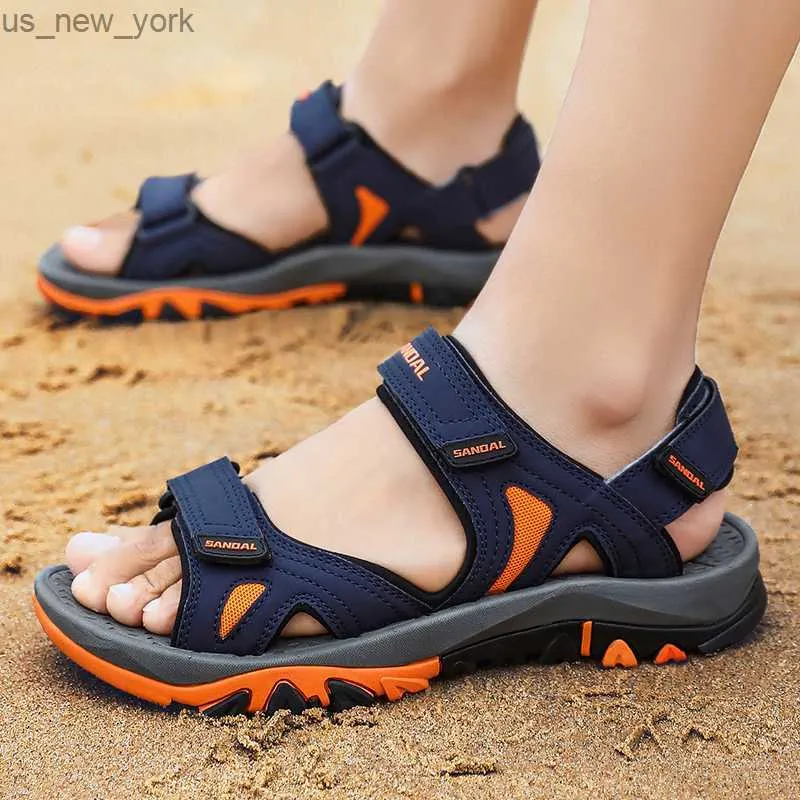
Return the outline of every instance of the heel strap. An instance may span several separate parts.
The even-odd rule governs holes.
[[[658,525],[666,525],[680,516],[694,504],[700,502],[729,483],[732,477],[738,449],[717,383],[696,368],[687,388],[677,414],[676,425],[670,433],[650,451],[612,478],[608,484],[633,503]]]
[[[513,121],[497,155],[480,165],[464,167],[444,186],[434,186],[410,172],[379,146],[362,127],[342,118],[340,113],[341,89],[326,81],[318,89],[295,102],[291,112],[291,130],[302,146],[309,166],[329,215],[332,240],[354,244],[385,242],[395,239],[404,227],[416,227],[428,242],[467,249],[486,248],[487,244],[474,229],[476,222],[530,190],[539,168],[538,147],[532,128],[520,115]],[[368,213],[370,221],[368,229],[359,224]]]
[[[705,496],[728,482],[737,450],[715,384],[698,371],[682,403],[675,429],[657,446],[609,482],[554,448],[518,417],[493,391],[474,363],[454,340],[441,337],[431,328],[385,361],[379,369],[384,381],[378,393],[452,501],[471,539],[475,558],[472,575],[464,583],[490,592],[515,548],[520,523],[511,506],[511,486],[541,500],[553,514],[534,554],[511,583],[515,589],[543,581],[578,540],[587,538],[600,553],[610,574],[620,577],[664,577],[681,572],[680,556],[663,527],[700,499],[698,484],[676,465],[680,464],[702,482]]]

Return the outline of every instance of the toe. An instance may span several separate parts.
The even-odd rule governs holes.
[[[142,626],[143,610],[146,605],[163,594],[170,586],[180,580],[181,574],[180,558],[176,555],[158,563],[152,569],[125,582],[111,586],[106,599],[107,612],[118,621],[126,625],[137,627]]]
[[[127,212],[96,226],[78,226],[70,228],[63,234],[60,244],[68,261],[81,269],[99,274],[112,275],[117,274],[131,245],[137,222],[137,215],[132,212]]]
[[[166,589],[161,596],[148,603],[143,610],[143,626],[152,633],[162,635],[169,635],[172,631],[176,618],[181,595],[182,583],[178,581]]]
[[[126,583],[136,576],[143,575],[163,561],[177,555],[177,549],[168,522],[153,526],[147,526],[133,529],[120,544],[99,554],[89,567],[85,569],[76,576],[72,584],[72,592],[77,601],[97,612],[103,613],[107,611],[106,600],[110,587],[117,584]]]
[[[121,537],[106,533],[82,532],[71,537],[66,547],[65,558],[67,564],[74,575],[81,573],[86,569],[97,559],[100,554],[112,549],[121,543]]]

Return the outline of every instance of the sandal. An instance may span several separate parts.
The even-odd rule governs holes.
[[[475,223],[531,190],[540,164],[536,140],[529,122],[517,115],[495,157],[477,166],[464,167],[445,185],[435,186],[413,174],[380,148],[362,128],[339,115],[341,89],[328,82],[293,104],[290,128],[304,149],[308,166],[329,217],[329,230],[290,249],[273,252],[214,223],[200,212],[190,197],[199,177],[192,175],[145,180],[135,206],[141,213],[139,228],[118,277],[90,274],[70,264],[57,244],[45,253],[39,264],[38,286],[47,301],[71,315],[130,321],[233,315],[263,309],[284,309],[303,303],[323,303],[349,298],[407,301],[435,305],[466,305],[478,294],[501,251],[477,232]]]
[[[82,607],[70,594],[71,574],[65,566],[47,568],[36,577],[34,602],[39,620],[52,641],[71,659],[112,686],[164,706],[175,703],[215,714],[285,709],[297,712],[316,704],[336,710],[425,689],[433,677],[454,675],[483,666],[536,659],[543,664],[590,657],[606,667],[632,667],[645,658],[659,664],[685,660],[688,653],[710,653],[746,638],[762,618],[766,605],[755,533],[744,520],[727,513],[709,549],[685,565],[664,526],[730,481],[737,449],[716,384],[697,369],[683,395],[673,431],[611,479],[604,479],[551,446],[501,401],[459,343],[430,329],[391,357],[379,368],[385,382],[377,392],[459,513],[469,545],[461,573],[443,590],[430,594],[380,566],[303,544],[277,529],[229,460],[221,459],[170,481],[154,522],[171,519],[183,569],[182,597],[172,639],[129,627]],[[588,540],[604,561],[606,575],[551,576],[564,555],[580,540]],[[330,633],[305,639],[279,639],[280,630],[298,611],[313,615]]]

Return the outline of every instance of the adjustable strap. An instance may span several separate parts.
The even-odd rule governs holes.
[[[590,540],[601,554],[611,575],[622,577],[664,577],[680,573],[680,559],[671,540],[663,532],[664,520],[659,518],[664,499],[678,501],[685,510],[693,501],[687,489],[653,467],[653,458],[668,446],[675,456],[707,468],[708,456],[696,452],[700,438],[720,439],[720,421],[714,410],[715,401],[697,386],[682,406],[683,417],[670,436],[623,475],[610,483],[557,450],[504,406],[467,355],[430,329],[386,360],[378,369],[385,380],[378,393],[450,499],[465,526],[476,555],[472,570],[454,596],[463,601],[480,589],[491,592],[510,563],[510,554],[527,517],[511,507],[510,490],[519,491],[527,504],[551,509],[549,521],[541,523],[548,533],[523,571],[515,574],[511,588],[527,586],[545,579],[569,549],[582,538]],[[732,457],[717,454],[712,469],[728,472]],[[707,478],[714,487],[726,478],[715,474]]]
[[[511,202],[531,189],[540,168],[538,146],[532,126],[519,114],[504,138],[500,151],[491,159],[476,166],[467,166],[458,171],[451,181],[426,195],[419,207],[415,209],[418,214],[428,210],[435,215],[437,225],[451,227],[472,226],[479,220]]]
[[[121,275],[129,279],[161,281],[176,278],[190,270],[194,273],[221,273],[263,266],[273,257],[268,251],[240,235],[224,229],[204,217],[191,199],[191,193],[200,180],[194,173],[171,177],[150,177],[142,184],[135,208],[140,212],[140,220],[133,243],[122,266]]]
[[[458,469],[508,459],[517,453],[517,445],[498,415],[491,410],[474,381],[460,361],[434,329],[430,328],[380,365],[379,372],[384,380],[384,388],[411,417],[410,421],[433,447],[438,449],[451,466]]]
[[[647,516],[659,524],[665,525],[677,518],[695,503],[700,502],[719,489],[724,488],[731,479],[738,450],[733,433],[717,384],[697,369],[690,383],[678,412],[676,426],[655,448],[632,464],[610,481],[610,486],[627,498]]]
[[[227,458],[222,458],[171,480],[167,484],[177,507],[177,533],[182,536],[185,551],[205,561],[223,564],[261,564],[270,560],[270,553],[266,538],[256,515],[251,494],[242,482],[232,464]]]
[[[530,190],[539,168],[538,148],[532,128],[520,115],[516,118],[505,137],[499,154],[482,164],[463,168],[444,186],[434,186],[414,175],[385,151],[358,125],[343,119],[340,114],[340,89],[328,82],[294,103],[291,113],[291,130],[302,146],[329,215],[332,241],[357,243],[391,241],[403,227],[414,227],[422,233],[424,241],[441,247],[486,248],[486,243],[474,229],[476,222]],[[369,219],[368,232],[364,237],[358,235],[359,223]]]
[[[152,177],[145,180],[141,187],[135,208],[141,213],[141,221],[137,236],[142,241],[154,241],[190,227],[196,219],[197,211],[190,199],[190,194],[199,181],[195,173],[171,177]]]
[[[316,90],[295,101],[292,106],[290,116],[290,129],[302,146],[309,164],[322,159],[325,154],[350,137],[352,133],[352,127],[339,115],[340,89],[327,80]]]
[[[294,614],[301,610],[314,616],[335,636],[353,636],[409,618],[429,610],[427,606],[354,560],[305,544],[286,535],[272,525],[257,500],[239,478],[237,469],[226,457],[168,481],[168,493],[161,499],[162,519],[174,515],[172,529],[180,553],[183,576],[181,598],[171,644],[191,650],[249,655],[262,653]]]

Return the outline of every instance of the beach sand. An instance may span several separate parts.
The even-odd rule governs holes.
[[[29,598],[36,570],[59,560],[70,532],[146,522],[166,478],[225,453],[250,467],[323,426],[372,393],[376,362],[427,324],[452,328],[461,312],[360,304],[259,314],[236,320],[104,329],[87,324],[64,326],[48,315],[34,288],[35,258],[67,224],[97,218],[130,202],[141,177],[198,169],[206,174],[226,164],[233,151],[266,139],[286,127],[286,110],[293,96],[327,76],[342,78],[372,19],[377,4],[355,0],[223,4],[200,0],[193,5],[195,34],[144,35],[137,42],[89,33],[39,41],[26,34],[0,34],[3,126],[0,166],[0,516],[0,797],[5,798],[440,798],[791,798],[800,796],[800,459],[798,444],[800,381],[800,67],[795,63],[781,91],[720,243],[702,322],[700,362],[724,387],[742,450],[729,504],[760,532],[770,609],[753,643],[684,665],[609,672],[590,664],[504,669],[433,685],[430,691],[398,703],[343,713],[211,721],[190,714],[169,714],[106,688],[58,653],[36,625]],[[544,3],[531,46],[520,99],[546,142],[569,78],[586,8],[580,2]],[[54,12],[83,10],[77,3],[40,0],[35,11],[42,35],[52,32]],[[121,35],[129,12],[154,10],[142,2],[107,2],[86,10],[118,12]]]

